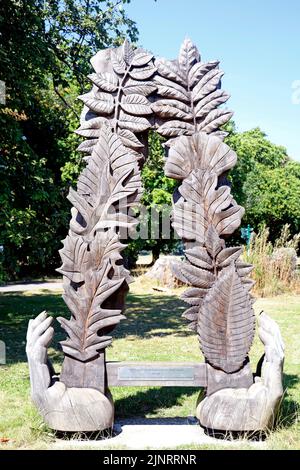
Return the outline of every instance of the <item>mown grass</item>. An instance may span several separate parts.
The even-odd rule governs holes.
[[[32,292],[0,294],[0,339],[5,341],[7,348],[7,364],[0,367],[0,448],[50,448],[55,436],[44,424],[29,399],[29,376],[26,363],[25,348],[27,321],[45,309],[53,316],[68,316],[68,311],[61,298],[60,292]],[[108,360],[153,361],[203,361],[196,335],[189,331],[181,316],[185,306],[178,296],[182,288],[175,291],[153,289],[150,283],[138,279],[132,286],[128,298],[127,319],[116,329],[114,342],[107,352]],[[300,448],[300,429],[298,417],[298,408],[300,404],[300,296],[284,295],[278,297],[259,299],[254,306],[257,314],[264,308],[279,324],[286,344],[285,379],[286,393],[277,430],[272,432],[262,448],[283,449],[291,449]],[[116,416],[120,418],[131,417],[182,417],[194,415],[196,402],[199,391],[193,388],[125,387],[112,389],[116,408]],[[58,370],[60,366],[62,357],[57,343],[65,337],[57,324],[55,340],[49,351],[50,358]],[[254,366],[264,350],[257,337],[251,351],[251,359]],[[249,444],[245,441],[240,447],[248,448]],[[1,444],[2,439],[9,441]]]

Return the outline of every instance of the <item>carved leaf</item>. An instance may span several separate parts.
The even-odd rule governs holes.
[[[227,101],[230,97],[231,96],[224,91],[222,90],[216,90],[215,92],[211,93],[207,96],[198,102],[198,103],[195,108],[195,113],[197,118],[202,118],[208,114],[209,112],[214,110],[219,106]]]
[[[128,147],[133,148],[140,149],[144,147],[144,146],[138,139],[133,132],[130,131],[126,129],[120,129],[118,133],[124,145]]]
[[[192,98],[194,102],[196,102],[202,99],[209,94],[213,92],[220,87],[220,80],[224,73],[217,69],[213,69],[203,76],[197,84],[192,91]]]
[[[185,254],[189,261],[196,266],[204,269],[208,269],[209,270],[213,268],[213,264],[212,259],[208,254],[206,249],[202,246],[197,246],[197,245],[193,247],[185,250]]]
[[[71,281],[75,283],[80,283],[84,281],[84,275],[89,266],[89,260],[88,243],[85,242],[82,237],[75,237],[69,234],[64,241],[64,246],[59,252],[63,263],[61,267],[55,270],[58,272],[67,277]]]
[[[179,236],[185,240],[192,240],[200,241],[202,244],[205,235],[204,231],[203,218],[203,212],[200,206],[180,198],[173,206],[173,218],[172,225],[175,230]]]
[[[119,117],[119,125],[121,128],[130,130],[133,132],[141,132],[145,131],[150,128],[151,128],[151,124],[149,120],[143,117],[139,117],[133,116],[124,112],[121,109]]]
[[[170,137],[172,137],[180,135],[190,135],[192,134],[194,130],[194,126],[192,124],[175,120],[173,121],[169,121],[161,125],[157,130],[157,132],[163,136]]]
[[[61,324],[68,334],[68,339],[62,343],[63,351],[70,356],[81,361],[89,361],[96,357],[102,350],[110,344],[112,338],[106,334],[124,317],[122,313],[123,304],[121,300],[124,295],[129,278],[128,273],[122,265],[121,251],[126,247],[120,243],[115,228],[125,227],[132,228],[137,222],[127,211],[138,202],[141,191],[140,173],[132,152],[123,146],[120,138],[104,122],[97,120],[93,123],[84,123],[83,126],[94,127],[98,131],[100,125],[100,135],[95,144],[87,165],[78,179],[77,190],[70,189],[69,199],[73,204],[69,235],[65,241],[64,246],[60,252],[63,264],[59,270],[64,276],[64,299],[71,312],[72,316],[70,320],[60,319]],[[133,140],[136,145],[139,141],[134,135],[126,131],[126,138]]]
[[[238,273],[241,278],[245,278],[251,273],[253,269],[253,265],[247,263],[241,262],[237,262],[236,264],[236,268]]]
[[[114,71],[118,74],[122,75],[125,73],[127,66],[125,61],[123,57],[123,53],[121,47],[114,49],[111,50],[111,60]]]
[[[126,38],[122,46],[123,52],[123,58],[127,65],[130,65],[134,56],[134,51],[132,46],[128,40]]]
[[[176,89],[165,86],[158,85],[157,90],[158,95],[162,96],[166,98],[175,99],[180,100],[184,102],[188,102],[189,101],[185,94],[184,94],[180,91]]]
[[[81,135],[79,131],[83,130],[96,129],[100,129],[104,123],[108,124],[108,119],[105,117],[99,116],[101,117],[98,117],[81,122],[81,124],[79,128],[77,129],[76,134],[77,132],[80,136]]]
[[[100,133],[100,128],[90,129],[85,129],[79,128],[79,129],[75,131],[78,135],[91,139],[95,139],[99,137]]]
[[[219,61],[210,61],[212,62],[204,63],[196,63],[191,69],[189,73],[188,79],[189,79],[190,86],[193,87],[209,72],[214,69],[218,69]]]
[[[200,306],[202,302],[202,298],[207,294],[207,290],[206,289],[196,288],[188,288],[182,295],[181,293],[181,298],[187,303],[190,305],[195,306]]]
[[[154,78],[154,82],[157,83],[158,91],[157,90],[158,95],[160,95],[167,98],[175,99],[188,103],[190,103],[190,99],[188,91],[181,85],[174,82],[158,75],[157,74]]]
[[[197,320],[198,316],[199,308],[198,306],[194,306],[186,310],[182,316],[184,318],[188,320],[193,323],[192,328],[193,330],[194,328],[194,324],[197,325]]]
[[[166,119],[175,118],[182,121],[192,121],[193,131],[183,132],[181,127],[177,125],[173,127],[172,132],[166,131],[164,123],[158,127],[158,132],[167,137],[175,137],[181,135],[191,135],[200,130],[208,134],[216,131],[231,118],[232,114],[228,111],[218,110],[219,106],[226,102],[229,97],[226,93],[220,91],[221,79],[223,72],[218,69],[218,62],[201,63],[199,54],[197,49],[190,40],[185,40],[181,48],[177,61],[167,61],[161,58],[155,62],[158,72],[154,79],[158,85],[157,94],[162,97],[177,101],[176,106],[170,103],[168,105],[165,100],[159,100],[153,105],[153,109],[159,118]],[[177,103],[182,102],[185,106],[184,110]],[[163,106],[160,101],[164,101]],[[221,139],[225,136],[220,135]]]
[[[152,81],[146,82],[148,81],[139,81],[129,78],[122,89],[125,95],[136,94],[142,95],[144,96],[148,96],[153,93],[156,89],[157,88],[153,83]]]
[[[191,265],[182,261],[181,263],[176,263],[172,264],[172,270],[177,278],[183,282],[190,285],[198,287],[203,289],[207,289],[211,287],[213,283],[214,279],[214,275],[208,271]]]
[[[215,259],[221,250],[225,248],[225,244],[224,240],[220,239],[218,233],[213,225],[209,225],[206,235],[205,244],[208,252],[213,259]]]
[[[245,278],[241,278],[241,282],[242,282],[245,288],[248,292],[251,290],[255,283],[255,281],[251,279]]]
[[[116,260],[121,259],[120,251],[125,247],[120,243],[116,234],[111,231],[103,233],[97,233],[96,237],[90,246],[89,256],[93,263],[90,267],[84,274],[84,283],[76,289],[70,284],[65,286],[65,292],[64,299],[72,314],[71,319],[57,318],[68,334],[69,338],[61,343],[65,353],[73,357],[82,361],[87,361],[93,359],[99,352],[111,343],[112,338],[103,333],[108,327],[112,328],[124,318],[120,309],[112,309],[103,307],[104,302],[112,296],[121,286],[125,280],[124,273],[114,264]],[[114,275],[112,276],[110,271],[114,271]]]
[[[212,111],[211,111],[202,123],[198,126],[201,131],[209,134],[213,132],[230,120],[233,115],[233,112],[227,110],[221,109],[216,109]]]
[[[233,266],[223,270],[215,283],[206,296],[200,309],[199,316],[198,332],[202,350],[205,357],[212,366],[220,368],[226,372],[231,373],[237,371],[242,365],[250,349],[254,336],[255,318],[248,292],[243,285]]]
[[[121,142],[117,135],[112,132],[110,128],[104,125],[101,129],[101,134],[95,145],[87,166],[83,171],[78,180],[77,188],[77,192],[71,188],[68,198],[73,205],[77,209],[79,216],[75,212],[70,223],[71,230],[79,235],[84,235],[94,231],[97,226],[102,228],[114,226],[130,226],[134,223],[134,219],[126,214],[126,210],[131,201],[131,195],[138,201],[138,196],[141,191],[141,183],[139,171],[136,161],[132,159],[131,155]],[[121,207],[125,214],[115,213],[114,204],[124,200],[128,201]]]
[[[153,59],[153,55],[145,51],[136,52],[131,62],[131,65],[134,66],[142,66],[147,64]]]
[[[113,96],[107,93],[101,92],[96,92],[95,94],[89,93],[82,95],[78,97],[88,108],[96,113],[105,114],[111,114],[114,109],[114,100]]]
[[[149,102],[146,97],[143,96],[138,94],[131,94],[122,97],[121,106],[125,112],[137,115],[148,115],[152,114],[152,110]]]
[[[176,62],[172,62],[164,59],[158,59],[155,61],[155,65],[158,71],[161,76],[176,82],[184,86],[185,88],[186,84],[186,81],[184,76],[181,72]]]
[[[109,125],[109,120],[105,117],[100,116],[86,121],[82,122],[81,126],[75,131],[77,134],[90,139],[97,139],[100,135],[101,128],[103,124]],[[91,141],[91,145],[92,147],[92,143]],[[84,142],[86,143],[89,141]],[[83,142],[83,143],[81,145],[85,143]]]
[[[178,61],[181,68],[183,70],[188,74],[188,73],[194,64],[200,61],[200,55],[198,50],[196,46],[192,43],[190,39],[185,39],[180,49]]]
[[[98,87],[108,92],[114,92],[117,90],[118,86],[118,78],[114,74],[106,72],[102,72],[104,73],[95,73],[88,75],[88,78]]]
[[[78,146],[77,150],[81,152],[90,153],[91,153],[97,141],[95,138],[92,139],[84,141]]]
[[[225,138],[226,137],[227,137],[229,133],[224,131],[216,131],[211,134],[212,135],[218,137],[219,139],[223,141]]]
[[[217,256],[216,261],[219,268],[223,268],[227,266],[228,266],[234,262],[239,258],[243,251],[241,247],[230,247],[222,250]]]
[[[177,118],[182,119],[189,120],[193,119],[193,115],[190,112],[190,108],[186,104],[181,102],[177,100],[160,100],[152,104],[152,108],[155,113],[159,116],[163,118]]]
[[[219,176],[229,170],[236,164],[237,158],[236,153],[232,150],[218,138],[213,136],[209,136],[201,132],[188,137],[183,136],[179,138],[171,145],[165,167],[165,174],[172,178],[181,180],[185,178],[195,169],[206,169],[216,173]]]
[[[201,170],[193,170],[189,177],[185,179],[179,189],[180,193],[189,204],[188,211],[198,214],[197,221],[200,225],[196,228],[197,236],[197,240],[201,243],[205,243],[205,234],[210,224],[213,225],[219,235],[225,235],[233,233],[240,224],[244,209],[237,205],[230,194],[230,188],[226,186],[217,187],[217,175],[209,171]],[[184,218],[183,224],[186,222]]]
[[[130,77],[137,80],[146,80],[150,78],[154,74],[156,70],[155,66],[152,63],[145,66],[138,68],[130,69],[129,72],[128,71]]]

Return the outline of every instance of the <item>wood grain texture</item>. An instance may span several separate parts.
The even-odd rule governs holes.
[[[255,317],[247,290],[244,287],[233,265],[222,271],[215,283],[206,296],[202,305],[199,311],[198,326],[198,333],[202,351],[208,362],[217,368],[229,373],[237,371],[243,364],[253,341],[255,325]]]
[[[191,137],[181,136],[176,139],[170,144],[165,167],[165,172],[166,176],[179,180],[187,178],[193,170],[204,170],[209,171],[219,176],[234,167],[237,161],[237,155],[232,149],[218,138],[207,134],[203,132],[194,133]]]
[[[187,38],[180,48],[178,59],[171,61],[161,58],[154,60],[157,71],[153,81],[157,84],[157,98],[152,106],[157,118],[157,130],[162,136],[172,138],[182,135],[192,135],[200,131],[209,134],[215,133],[223,139],[227,133],[220,131],[220,127],[226,123],[233,115],[231,111],[219,107],[229,99],[230,95],[220,89],[223,72],[218,69],[219,62],[202,63],[198,48]]]
[[[59,380],[50,364],[47,354],[47,349],[51,342],[53,337],[54,331],[51,325],[53,319],[47,316],[47,312],[43,312],[34,319],[29,321],[27,336],[26,350],[29,366],[31,389],[31,398],[45,421],[50,428],[61,431],[70,432],[79,432],[100,431],[105,429],[112,428],[114,417],[114,408],[110,392],[106,389],[105,394],[94,388],[85,387],[85,388],[69,386]],[[84,380],[83,374],[79,380]]]
[[[95,71],[89,77],[93,89],[80,97],[84,105],[78,134],[84,138],[78,149],[86,154],[87,165],[79,177],[76,191],[71,188],[68,198],[73,206],[69,233],[60,252],[62,265],[58,270],[64,278],[64,299],[71,313],[71,319],[58,319],[69,336],[62,344],[65,356],[60,380],[53,384],[53,376],[47,365],[46,357],[47,345],[53,334],[49,319],[42,317],[30,326],[28,336],[28,353],[32,386],[35,401],[49,425],[61,430],[85,430],[102,429],[113,422],[113,406],[108,389],[108,382],[119,384],[115,366],[110,366],[110,379],[106,369],[105,349],[112,341],[111,332],[124,317],[124,305],[130,277],[122,262],[123,240],[133,233],[137,224],[133,211],[142,194],[140,169],[147,154],[147,133],[151,129],[170,139],[166,144],[168,158],[165,167],[166,175],[181,182],[174,195],[172,224],[184,243],[186,261],[173,265],[176,277],[191,287],[182,296],[189,306],[184,315],[198,335],[206,363],[196,367],[198,383],[207,384],[207,396],[200,413],[202,422],[213,427],[227,420],[226,429],[235,429],[238,416],[242,417],[240,426],[249,429],[248,416],[253,412],[256,420],[264,420],[262,406],[259,411],[248,398],[256,395],[248,362],[248,355],[254,335],[254,316],[250,291],[254,281],[248,278],[253,267],[241,260],[242,248],[226,246],[226,240],[240,225],[244,210],[231,195],[227,172],[236,165],[237,155],[222,141],[227,134],[221,128],[232,117],[232,112],[222,107],[230,96],[221,89],[221,72],[218,61],[203,63],[197,48],[188,38],[183,43],[177,60],[155,59],[151,53],[132,46],[127,40],[119,47],[98,52],[91,61]],[[269,399],[270,389],[266,386],[257,395]],[[212,416],[211,407],[224,408],[226,417],[217,411]],[[268,410],[274,409],[274,402],[270,398]],[[272,360],[271,356],[265,365],[267,370]],[[163,380],[172,386],[176,380]],[[248,391],[230,393],[228,389]],[[280,383],[277,372],[277,390]],[[234,402],[239,406],[233,412]]]
[[[182,181],[174,198],[172,221],[174,229],[184,241],[186,261],[172,265],[174,274],[182,282],[192,286],[182,297],[190,306],[183,315],[190,323],[190,328],[198,333],[202,351],[207,361],[216,368],[228,373],[236,372],[243,366],[253,341],[255,324],[251,297],[249,293],[253,283],[248,277],[252,269],[251,265],[243,263],[239,258],[243,250],[239,247],[226,247],[225,238],[232,234],[240,225],[244,210],[231,196],[230,188],[224,176],[227,171],[235,165],[237,159],[235,153],[217,137],[200,132],[191,136],[180,136],[170,144],[165,171],[167,175]]]
[[[143,155],[136,149],[143,149],[144,145],[138,134],[144,133],[152,127],[151,117],[153,112],[149,98],[156,91],[157,87],[153,80],[156,69],[154,62],[153,55],[140,48],[134,48],[126,39],[122,46],[97,53],[91,61],[96,72],[88,76],[93,85],[92,90],[78,98],[85,104],[81,118],[81,125],[76,132],[88,140],[79,145],[78,150],[90,155],[100,135],[102,125],[105,124],[112,128],[119,136],[122,142],[127,148],[133,159],[140,160]]]
[[[249,387],[243,386],[236,388],[230,386],[217,391],[201,401],[197,408],[197,416],[202,426],[212,430],[227,431],[247,431],[251,432],[260,431],[269,431],[274,425],[278,411],[278,407],[283,395],[283,373],[284,347],[279,328],[277,324],[269,317],[264,313],[259,316],[259,336],[265,348],[265,353],[263,360],[261,375],[255,378],[255,383]]]
[[[185,179],[179,188],[179,192],[182,197],[174,204],[173,225],[180,237],[189,240],[195,240],[202,244],[205,243],[206,234],[209,226],[213,226],[219,236],[229,235],[235,231],[240,225],[242,217],[244,213],[244,209],[236,203],[230,193],[230,187],[223,185],[218,187],[217,174],[208,170],[193,170],[189,176]]]
[[[245,361],[245,364],[236,372],[229,374],[220,369],[217,369],[211,366],[207,363],[206,365],[207,369],[207,381],[206,396],[208,397],[214,393],[220,390],[227,388],[244,388],[248,389],[254,382],[254,380],[250,364],[250,362]]]
[[[105,391],[105,360],[99,358],[112,340],[110,333],[123,318],[124,302],[130,279],[129,274],[122,264],[122,251],[125,247],[119,240],[121,231],[126,230],[126,238],[136,225],[136,220],[128,211],[138,203],[141,193],[141,184],[140,173],[137,163],[127,151],[120,139],[109,127],[103,124],[99,137],[86,167],[78,178],[77,191],[70,189],[69,199],[74,205],[69,233],[60,252],[62,265],[58,270],[64,277],[64,299],[71,312],[71,319],[58,318],[69,337],[61,343],[66,356],[62,370],[61,379],[67,386],[90,387]],[[98,363],[96,374],[94,365],[89,362],[94,360]]]
[[[136,164],[129,156],[116,135],[107,127],[103,127],[99,139],[86,168],[78,179],[77,192],[71,189],[69,198],[74,205],[73,215],[70,225],[70,231],[60,252],[63,263],[58,271],[64,275],[65,300],[71,311],[73,316],[71,320],[59,319],[68,332],[70,338],[63,345],[67,354],[78,358],[83,361],[88,359],[97,354],[101,339],[99,331],[119,322],[121,311],[102,308],[103,303],[123,285],[129,279],[128,274],[120,263],[122,259],[120,252],[125,248],[120,242],[117,234],[114,229],[120,226],[131,229],[136,223],[135,219],[127,214],[128,206],[133,202],[137,202],[141,188],[140,176]],[[110,338],[103,338],[105,348]],[[114,209],[117,202],[120,209]]]

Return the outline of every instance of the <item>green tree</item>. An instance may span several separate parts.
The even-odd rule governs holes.
[[[164,172],[165,156],[165,151],[163,145],[164,139],[155,132],[150,132],[148,142],[148,156],[142,171],[142,181],[144,190],[141,202],[143,209],[140,214],[140,230],[143,234],[147,233],[147,238],[140,237],[136,240],[131,240],[124,253],[127,260],[127,267],[132,268],[135,264],[139,251],[148,250],[152,252],[153,262],[159,257],[160,253],[169,253],[178,244],[178,240],[174,236],[174,232],[171,226],[170,221],[172,202],[172,195],[177,185],[176,181],[165,176]],[[164,226],[170,226],[170,236],[162,230]]]
[[[234,149],[238,156],[238,163],[230,173],[229,178],[231,182],[233,194],[238,203],[245,207],[246,211],[242,224],[249,224],[256,230],[262,225],[267,225],[270,229],[270,237],[273,241],[286,223],[290,224],[292,233],[297,233],[300,229],[300,212],[299,207],[300,183],[300,164],[290,159],[285,148],[269,141],[264,133],[258,128],[241,133],[237,133],[234,124],[231,124],[230,133],[225,142]]]
[[[142,203],[148,210],[148,215],[149,239],[144,241],[142,245],[142,249],[148,249],[152,251],[153,261],[157,259],[161,253],[168,253],[175,247],[178,242],[174,237],[174,233],[172,228],[170,232],[170,238],[164,238],[164,234],[162,228],[162,219],[166,218],[166,225],[170,225],[170,211],[172,204],[172,195],[177,185],[176,181],[165,176],[164,172],[165,156],[165,151],[163,145],[164,139],[154,132],[151,132],[149,136],[149,155],[145,165],[142,171],[142,177],[144,192],[142,199]],[[151,215],[151,208],[153,213],[156,212],[159,216],[155,221]],[[157,234],[158,238],[151,237],[151,232]],[[154,224],[159,225],[158,227],[154,227]]]
[[[79,139],[71,133],[78,125],[80,105],[75,98],[83,91],[86,84],[85,78],[91,67],[88,59],[99,49],[118,44],[127,35],[134,42],[138,36],[136,26],[127,16],[123,7],[129,0],[110,1],[106,0],[7,0],[0,5],[0,79],[6,83],[6,103],[0,105],[0,121],[2,130],[0,140],[0,195],[1,227],[0,244],[5,247],[2,256],[3,268],[9,278],[52,271],[59,264],[58,253],[61,239],[66,235],[69,213],[69,205],[65,198],[69,184],[77,178],[81,165],[81,159],[75,151]]]
[[[231,172],[230,177],[233,193],[239,204],[243,205],[246,200],[245,186],[243,184],[247,179],[250,174],[256,167],[256,165],[261,164],[268,168],[276,168],[281,166],[288,162],[289,159],[285,148],[272,143],[266,138],[266,134],[258,128],[253,129],[245,132],[240,133],[236,132],[235,127],[233,127],[230,134],[226,139],[226,143],[235,150],[238,156],[238,160],[237,164]]]
[[[245,207],[248,221],[256,228],[260,225],[265,224],[270,230],[271,239],[275,240],[285,224],[289,224],[292,234],[300,233],[300,179],[299,175],[300,171],[300,164],[288,163],[282,167],[274,168],[266,168],[266,166],[261,164],[257,164],[254,170],[250,172],[244,185],[244,189],[246,196]],[[298,168],[298,175],[293,172],[297,164]]]

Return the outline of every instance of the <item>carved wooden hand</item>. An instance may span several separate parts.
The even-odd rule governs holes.
[[[54,371],[47,357],[47,349],[52,339],[54,333],[54,329],[51,325],[53,318],[48,316],[44,310],[34,319],[29,321],[27,336],[27,341],[26,350],[29,366],[31,386],[31,396],[33,401],[39,410],[45,421],[51,428],[61,431],[84,432],[107,429],[113,427],[113,417],[114,413],[112,400],[97,390],[90,388],[68,388],[54,375]]]
[[[227,431],[254,431],[270,429],[274,424],[279,404],[283,394],[282,379],[282,375],[284,356],[284,346],[278,324],[263,312],[259,317],[258,321],[259,325],[258,334],[265,348],[261,373],[261,377],[256,377],[253,385],[247,389],[245,388],[226,388],[219,391],[206,398],[198,405],[197,412],[197,416],[201,424],[208,429]]]

